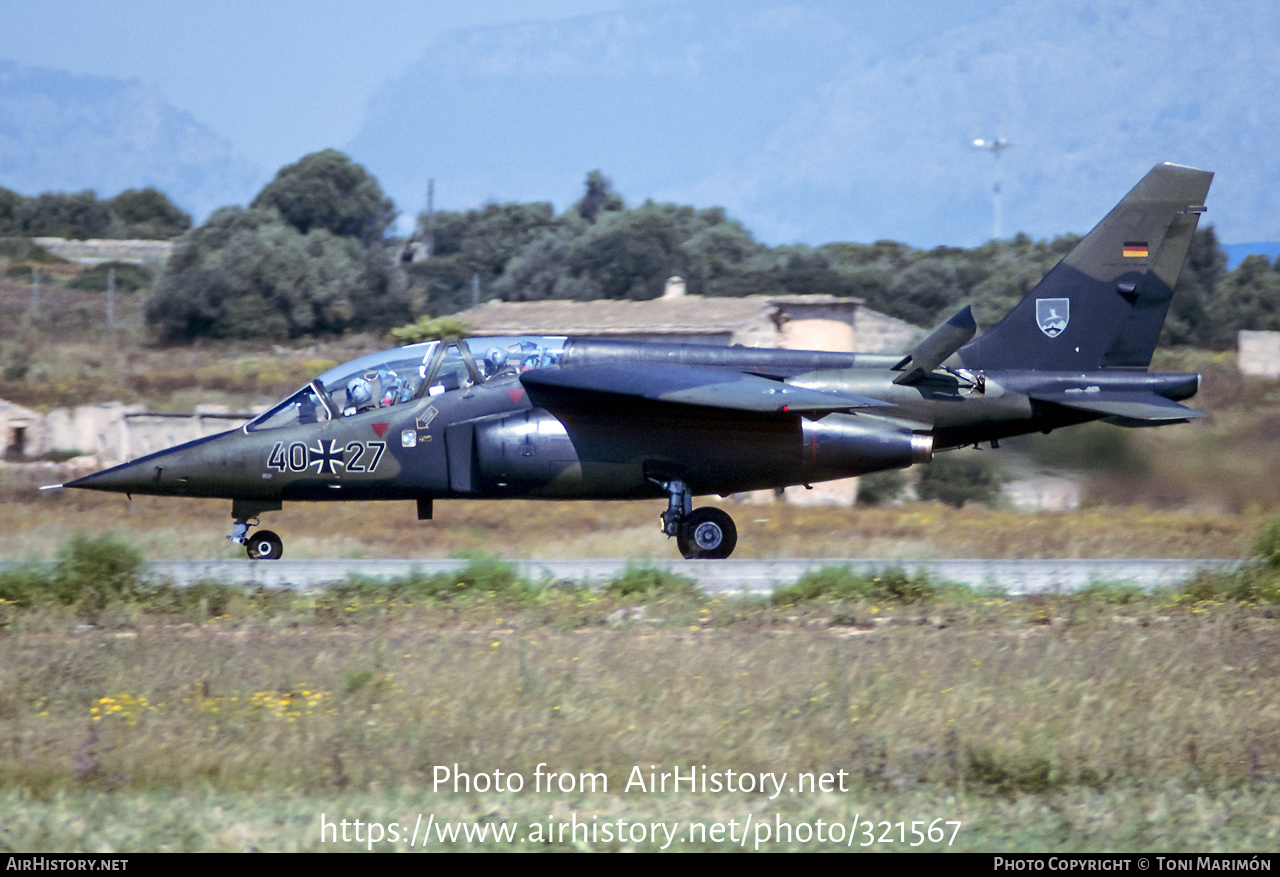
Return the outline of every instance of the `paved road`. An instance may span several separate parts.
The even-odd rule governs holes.
[[[1096,582],[1129,582],[1146,589],[1181,584],[1201,570],[1231,569],[1240,565],[1242,560],[1160,559],[979,560],[975,559],[929,560],[808,559],[690,561],[673,559],[649,561],[651,566],[687,576],[711,593],[769,594],[778,586],[792,583],[811,570],[847,564],[859,573],[873,573],[896,567],[913,574],[923,572],[936,579],[965,584],[975,588],[992,587],[1011,595],[1076,591]],[[332,560],[228,561],[165,561],[149,563],[150,575],[184,585],[197,581],[215,581],[303,590],[341,581],[351,574],[383,580],[417,571],[430,574],[464,568],[468,560],[380,560],[336,559]],[[531,560],[510,562],[522,576],[536,581],[549,580],[601,585],[624,571],[629,561],[618,559],[593,560]]]

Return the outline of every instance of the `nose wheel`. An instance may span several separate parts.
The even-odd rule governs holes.
[[[280,506],[278,502],[257,502],[236,500],[233,504],[233,513],[234,525],[232,531],[226,538],[233,543],[245,546],[249,558],[255,560],[278,560],[283,554],[283,543],[278,534],[270,530],[258,530],[250,535],[249,529],[258,524],[257,513],[261,511],[279,510]]]
[[[252,526],[258,526],[256,518],[248,520],[238,520],[226,540],[243,546],[251,561],[278,561],[284,552],[284,540],[272,530],[260,530],[251,535],[247,531]]]

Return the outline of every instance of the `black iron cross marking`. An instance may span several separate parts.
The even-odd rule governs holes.
[[[317,474],[328,474],[333,475],[337,474],[337,466],[344,466],[345,451],[335,449],[335,440],[318,440],[316,447],[308,448],[308,467],[317,465]]]

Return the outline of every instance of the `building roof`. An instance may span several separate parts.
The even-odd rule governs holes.
[[[469,325],[475,334],[517,334],[521,333],[591,335],[629,334],[638,331],[698,335],[737,330],[767,319],[779,324],[787,306],[804,306],[812,308],[827,306],[858,307],[860,300],[827,295],[751,296],[734,298],[686,295],[642,301],[621,300],[510,302],[493,301],[454,315],[456,319]]]

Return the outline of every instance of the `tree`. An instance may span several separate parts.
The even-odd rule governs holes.
[[[468,281],[471,274],[479,274],[485,282],[491,281],[501,276],[512,259],[528,245],[555,232],[560,226],[556,219],[553,206],[548,202],[526,203],[490,204],[479,210],[468,211],[465,217],[465,227],[458,242],[459,266],[466,272]]]
[[[365,247],[357,238],[338,236],[321,227],[304,234],[283,220],[274,208],[245,209],[233,207],[217,211],[206,223],[180,238],[147,306],[147,320],[162,336],[173,339],[206,336],[223,338],[288,337],[365,328],[387,328],[403,321],[409,311],[402,275],[385,246]]]
[[[355,238],[366,244],[380,240],[395,217],[394,203],[385,196],[376,180],[361,167],[340,151],[330,149],[305,156],[296,163],[282,168],[250,205],[255,208],[274,207],[288,224],[304,234],[314,229],[324,229],[335,235]]]
[[[141,189],[126,189],[107,203],[121,237],[164,240],[174,238],[190,229],[192,222],[191,216],[175,206],[166,195],[151,187]]]
[[[667,277],[687,274],[687,256],[679,247],[683,241],[676,206],[649,203],[636,210],[605,213],[575,242],[569,254],[568,277],[563,287],[572,298],[587,300],[597,298],[646,300],[661,296]]]
[[[586,191],[584,195],[575,206],[577,213],[590,224],[595,222],[602,211],[620,211],[626,208],[622,198],[612,191],[612,182],[597,169],[588,173],[585,183]]]
[[[889,297],[898,304],[892,315],[920,326],[931,326],[950,316],[949,311],[957,308],[964,295],[953,260],[930,256],[916,262],[897,275],[889,289]]]
[[[1234,330],[1229,327],[1238,322],[1217,303],[1219,285],[1226,276],[1227,255],[1218,245],[1215,228],[1211,225],[1197,231],[1193,237],[1186,260],[1175,286],[1175,292],[1161,336],[1161,343],[1165,345],[1191,345],[1206,346],[1234,343]]]
[[[924,470],[917,486],[919,499],[927,501],[933,499],[961,509],[968,501],[989,505],[999,498],[1003,479],[995,465],[989,462],[989,458],[978,454],[960,452],[938,455]]]
[[[1239,330],[1280,331],[1280,271],[1264,256],[1254,254],[1246,257],[1218,288],[1218,309],[1223,320],[1224,336],[1232,339]]]
[[[19,230],[18,221],[18,211],[20,206],[25,199],[21,195],[6,188],[0,187],[0,236],[12,236],[18,234]]]
[[[32,199],[6,189],[0,189],[0,235],[43,236],[74,238],[123,238],[168,239],[176,237],[191,227],[191,217],[176,207],[163,193],[151,187],[140,189],[128,189],[111,199],[100,201],[91,189],[76,193],[46,192]]]
[[[546,235],[529,244],[509,262],[502,276],[494,286],[494,290],[506,301],[537,301],[564,297],[557,292],[559,282],[565,275],[579,231],[565,229],[558,233]]]
[[[92,189],[76,193],[62,193],[46,192],[34,198],[26,198],[17,206],[17,231],[24,236],[52,236],[79,239],[105,237],[109,232],[111,225],[111,213],[107,203],[99,201]]]

